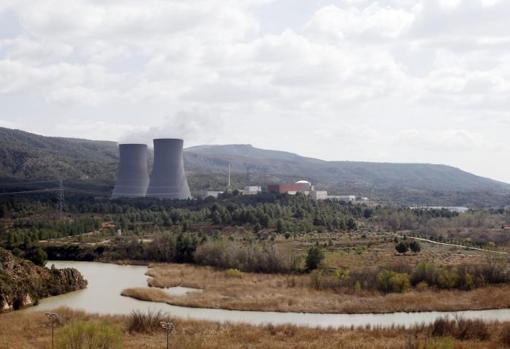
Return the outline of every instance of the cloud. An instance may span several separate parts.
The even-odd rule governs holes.
[[[333,5],[326,6],[317,11],[306,25],[305,28],[308,34],[332,40],[334,41],[348,39],[365,40],[376,40],[382,38],[394,38],[400,35],[414,20],[414,14],[407,10],[381,6],[376,2],[365,7],[352,6],[346,7],[340,7]]]
[[[504,1],[465,0],[425,0],[419,2],[417,9],[415,20],[410,30],[412,34],[418,37],[432,37],[441,38],[454,36],[475,38],[479,36],[492,37],[500,37],[509,35],[507,27],[507,19],[510,12],[510,4]]]
[[[213,115],[195,110],[193,111],[182,111],[171,116],[166,117],[163,123],[157,126],[150,127],[146,127],[140,130],[134,131],[131,130],[120,138],[120,143],[142,143],[152,146],[152,140],[158,138],[177,138],[184,139],[187,146],[208,143],[212,143],[216,140],[217,132],[221,132],[223,125],[223,119],[218,115]]]
[[[404,144],[422,148],[431,151],[454,151],[452,152],[480,150],[495,151],[501,147],[488,140],[482,134],[463,129],[441,129],[437,130],[431,129],[406,129],[399,132],[395,140],[396,144]]]
[[[444,146],[452,153],[464,154],[469,149],[483,149],[488,152],[504,143],[507,137],[502,122],[509,119],[510,95],[510,31],[507,24],[510,13],[510,2],[493,0],[356,0],[321,2],[325,5],[295,0],[286,7],[271,0],[149,0],[142,2],[131,0],[98,1],[94,0],[3,0],[0,5],[1,16],[11,18],[3,23],[8,36],[0,39],[0,105],[3,111],[2,120],[18,125],[23,122],[10,115],[25,114],[31,129],[59,135],[150,142],[155,137],[186,137],[186,144],[239,142],[294,151],[330,159],[402,161],[437,158],[434,162],[453,162],[460,166],[474,162],[467,157],[449,157],[440,150]],[[288,23],[278,23],[282,30],[265,30],[260,9],[283,22],[288,11],[305,11]],[[63,126],[58,129],[48,127],[48,119]],[[490,162],[502,163],[496,155],[491,155]],[[489,160],[477,152],[480,162]],[[481,165],[474,170],[485,171]]]

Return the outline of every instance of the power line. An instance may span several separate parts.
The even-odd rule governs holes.
[[[60,188],[44,188],[46,189],[31,190],[25,191],[7,192],[0,192],[0,195],[3,196],[11,195],[26,194],[38,193],[49,192],[54,192],[60,190]]]
[[[1,186],[21,186],[37,184],[48,183],[56,183],[60,182],[57,180],[53,180],[37,181],[26,181],[22,180],[24,181],[7,183],[2,183]]]
[[[102,195],[106,196],[108,195],[104,192],[96,191],[80,190],[82,189],[68,188],[59,186],[59,187],[50,188],[46,188],[34,190],[19,191],[9,192],[0,192],[1,197],[2,196],[15,195],[32,194],[48,192],[57,192],[62,193],[62,199],[64,199],[64,197],[63,193],[67,191],[67,192],[87,194],[96,195]]]
[[[78,193],[96,195],[102,195],[107,196],[108,194],[104,192],[96,191],[85,190],[72,188],[64,188],[65,191],[74,193]]]

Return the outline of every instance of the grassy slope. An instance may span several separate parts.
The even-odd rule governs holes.
[[[326,349],[331,348],[362,349],[397,348],[442,348],[447,349],[498,348],[502,347],[499,337],[504,327],[500,324],[490,324],[489,329],[490,337],[487,341],[468,340],[462,341],[449,338],[432,338],[426,328],[420,328],[407,330],[401,329],[370,329],[341,330],[300,328],[292,326],[256,326],[225,324],[221,325],[216,323],[185,320],[175,320],[176,328],[170,338],[170,349],[229,349],[240,348],[265,349],[269,348],[284,349]],[[13,313],[0,316],[0,349],[32,349],[49,348],[51,342],[50,331],[47,325],[47,320],[43,313]],[[148,349],[165,348],[166,338],[163,332],[144,334],[126,332],[127,318],[119,316],[100,316],[62,309],[56,311],[68,320],[75,319],[90,321],[105,321],[124,329],[124,349]]]

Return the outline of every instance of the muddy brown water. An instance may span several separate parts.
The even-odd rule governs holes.
[[[450,312],[432,312],[373,314],[333,314],[268,312],[254,311],[240,311],[174,306],[162,303],[147,302],[121,296],[121,291],[127,288],[147,287],[147,267],[141,266],[131,266],[99,263],[93,262],[55,261],[47,263],[50,267],[52,263],[58,268],[72,267],[78,269],[88,281],[88,285],[86,289],[69,293],[64,295],[43,299],[40,304],[23,311],[45,311],[64,306],[74,309],[78,309],[93,313],[106,314],[128,314],[134,310],[145,311],[161,311],[177,318],[258,325],[272,324],[277,325],[288,324],[311,327],[330,327],[334,328],[366,326],[381,327],[401,326],[410,327],[415,325],[432,323],[435,319],[446,316],[454,317],[458,316],[469,319],[480,319],[486,321],[510,321],[510,309]]]

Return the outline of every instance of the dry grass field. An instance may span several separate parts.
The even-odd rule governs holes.
[[[350,329],[340,330],[301,328],[290,326],[255,326],[224,324],[206,322],[175,320],[175,330],[171,337],[170,348],[175,349],[227,349],[242,348],[311,349],[315,348],[326,349],[330,348],[365,349],[391,348],[414,349],[432,349],[436,348],[453,349],[483,348],[492,349],[502,348],[501,339],[504,324],[492,324],[488,326],[489,338],[482,340],[461,340],[444,337],[432,337],[428,328],[418,328],[409,330],[399,329]],[[50,349],[51,338],[47,319],[43,313],[29,313],[16,312],[0,315],[0,349]],[[62,309],[56,310],[68,322],[72,320],[96,321],[100,320],[119,327],[123,334],[123,349],[148,349],[165,348],[165,334],[159,331],[144,334],[128,332],[128,318],[119,316],[109,317],[93,315]]]
[[[375,291],[346,292],[340,293],[330,290],[316,290],[308,286],[310,276],[306,274],[293,276],[269,274],[242,273],[237,277],[213,268],[179,264],[152,264],[148,273],[151,277],[149,283],[152,288],[126,289],[123,295],[143,300],[168,303],[174,305],[242,310],[283,311],[325,313],[374,313],[428,311],[435,310],[439,311],[502,308],[510,307],[510,285],[485,287],[471,291],[441,291],[430,289],[421,292],[411,291],[400,294],[383,295]],[[203,289],[202,293],[191,293],[184,296],[171,296],[161,288],[179,286]]]

